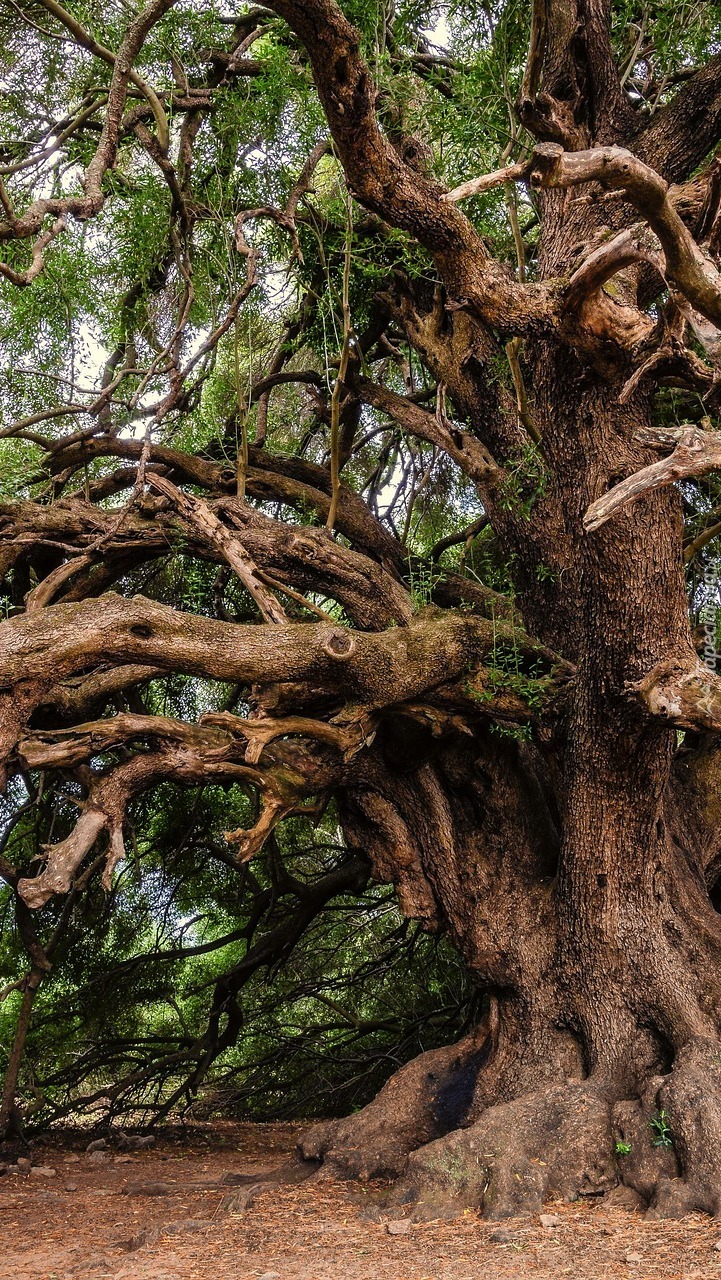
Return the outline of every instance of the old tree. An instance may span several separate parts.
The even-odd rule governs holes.
[[[245,819],[210,851],[221,865],[242,870],[296,816],[335,812],[351,869],[322,898],[372,877],[395,886],[404,915],[451,939],[485,1000],[483,1020],[461,1041],[408,1062],[360,1114],[310,1129],[302,1153],[352,1175],[396,1178],[394,1195],[426,1212],[472,1204],[497,1217],[538,1205],[548,1193],[598,1195],[623,1179],[661,1213],[721,1209],[720,681],[714,672],[715,537],[719,536],[721,253],[721,27],[717,7],[625,0],[497,0],[428,7],[413,0],[279,0],[253,10],[172,0],[132,6],[5,0],[2,166],[2,433],[0,731],[7,810],[2,868],[29,956],[14,1055],[43,975],[65,907],[96,874],[109,890],[131,850],[137,805],[164,784],[246,795]],[[14,858],[11,834],[32,806],[57,811],[43,845]],[[216,1026],[235,1016],[230,994],[215,1007]]]

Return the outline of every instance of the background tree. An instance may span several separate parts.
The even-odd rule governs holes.
[[[547,1191],[595,1195],[623,1177],[664,1213],[721,1207],[721,1015],[717,739],[721,710],[707,564],[719,529],[718,357],[721,346],[720,244],[721,24],[714,7],[562,0],[516,3],[428,5],[283,0],[227,17],[220,6],[154,0],[141,10],[10,2],[3,15],[12,60],[5,93],[0,236],[5,246],[2,559],[8,618],[0,627],[2,745],[12,824],[42,805],[52,817],[42,850],[22,838],[3,865],[31,960],[18,1033],[56,945],[37,911],[68,912],[102,860],[105,890],[128,855],[134,822],[162,787],[222,788],[251,797],[238,816],[230,798],[224,840],[192,842],[197,862],[245,867],[286,823],[335,811],[352,876],[339,887],[361,889],[361,863],[395,886],[403,913],[455,943],[489,1011],[464,1039],[410,1062],[360,1115],[312,1130],[302,1149],[354,1173],[400,1175],[398,1195],[427,1211],[470,1202],[497,1216],[540,1203]],[[213,1013],[224,1029],[236,1012],[231,989]]]

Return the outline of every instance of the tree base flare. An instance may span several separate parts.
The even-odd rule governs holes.
[[[641,1097],[617,1100],[609,1087],[594,1079],[562,1082],[485,1109],[473,1123],[468,1123],[487,1045],[472,1036],[455,1047],[426,1053],[397,1072],[374,1101],[355,1116],[314,1126],[300,1141],[303,1159],[322,1160],[327,1172],[345,1177],[393,1179],[387,1202],[417,1220],[450,1218],[470,1208],[495,1221],[539,1212],[549,1199],[603,1198],[621,1183],[651,1217],[679,1217],[697,1210],[721,1217],[721,1046],[715,1040],[692,1040],[680,1051],[670,1074],[651,1077]]]
[[[314,1125],[300,1140],[299,1149],[304,1160],[323,1160],[327,1169],[340,1176],[367,1180],[373,1178],[397,1178],[405,1170],[411,1153],[464,1123],[473,1099],[478,1071],[489,1051],[485,1032],[479,1031],[456,1044],[421,1054],[395,1073],[373,1101],[355,1115]]]
[[[538,1211],[549,1197],[574,1199],[581,1195],[598,1196],[614,1188],[619,1178],[613,1151],[610,1106],[601,1093],[583,1084],[553,1086],[535,1094],[489,1108],[477,1123],[424,1146],[410,1156],[406,1171],[392,1192],[395,1204],[414,1204],[413,1215],[417,1220],[452,1216],[468,1208],[481,1210],[486,1218],[497,1220]]]
[[[672,1073],[661,1082],[657,1094],[659,1112],[668,1116],[671,1137],[683,1171],[683,1178],[665,1178],[659,1181],[652,1205],[653,1215],[661,1217],[680,1217],[692,1211],[706,1212],[721,1217],[721,1044],[716,1040],[699,1038],[690,1041],[678,1055]]]

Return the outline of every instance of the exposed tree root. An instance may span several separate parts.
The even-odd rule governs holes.
[[[672,1146],[660,1145],[650,1122],[659,1115],[657,1095],[660,1083],[667,1077],[656,1077],[650,1081],[642,1099],[624,1100],[616,1104],[613,1110],[614,1138],[618,1146],[618,1161],[619,1175],[623,1183],[641,1196],[645,1205],[651,1204],[655,1199],[659,1187],[672,1180],[678,1182],[680,1174],[679,1162]]]
[[[668,1117],[671,1139],[683,1170],[683,1178],[661,1178],[651,1208],[655,1217],[680,1217],[697,1209],[721,1217],[721,1045],[717,1040],[693,1039],[678,1054],[672,1073],[661,1082],[657,1094],[657,1105]]]
[[[489,1051],[486,1029],[479,1029],[459,1043],[422,1054],[395,1073],[373,1101],[356,1115],[315,1125],[302,1138],[299,1145],[301,1155],[307,1160],[322,1160],[329,1170],[342,1176],[362,1178],[397,1178],[406,1167],[410,1153],[463,1124],[473,1099],[477,1075]]]
[[[414,1217],[422,1219],[452,1216],[466,1208],[481,1209],[487,1218],[500,1219],[535,1211],[553,1194],[575,1199],[578,1195],[597,1195],[611,1189],[619,1179],[613,1152],[610,1106],[601,1093],[585,1084],[564,1084],[488,1109],[477,1123],[427,1145],[410,1156],[406,1172],[392,1193],[395,1204],[414,1204]]]
[[[549,1198],[601,1197],[621,1183],[635,1192],[652,1217],[680,1217],[695,1210],[721,1216],[721,1044],[697,1038],[680,1050],[671,1073],[650,1078],[642,1097],[615,1101],[611,1092],[593,1079],[562,1082],[486,1109],[475,1123],[468,1124],[479,1072],[490,1050],[478,1033],[455,1046],[423,1054],[396,1073],[374,1101],[355,1116],[314,1126],[299,1145],[305,1160],[322,1161],[330,1173],[346,1177],[395,1179],[388,1203],[404,1207],[418,1220],[451,1217],[471,1207],[492,1220],[538,1212]]]

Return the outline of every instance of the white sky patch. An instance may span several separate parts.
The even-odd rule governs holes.
[[[423,30],[423,34],[432,44],[444,49],[447,49],[450,43],[451,36],[446,15],[442,12],[434,26]]]
[[[78,327],[78,332],[75,367],[77,376],[90,388],[99,388],[100,383],[105,365],[109,357],[109,351],[98,340],[87,321],[83,321]]]

